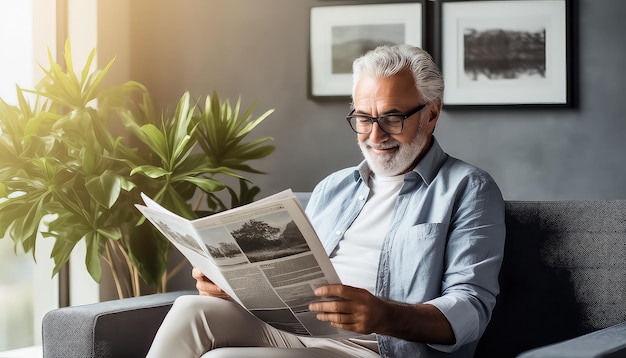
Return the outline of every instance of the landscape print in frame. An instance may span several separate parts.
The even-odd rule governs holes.
[[[523,0],[519,1],[444,1],[440,3],[441,23],[441,65],[446,84],[443,106],[502,105],[546,105],[567,106],[569,102],[571,60],[568,45],[568,0]]]
[[[353,60],[368,51],[380,45],[386,45],[406,43],[422,47],[424,32],[424,11],[422,2],[412,2],[410,3],[350,5],[325,6],[311,8],[310,21],[310,95],[315,98],[328,97],[347,97],[351,95],[352,75],[352,64]]]

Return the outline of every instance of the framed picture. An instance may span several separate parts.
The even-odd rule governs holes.
[[[328,6],[311,8],[310,23],[310,96],[319,98],[350,97],[352,89],[352,64],[353,60],[368,51],[380,45],[397,44],[406,43],[421,46],[423,42],[424,30],[424,15],[423,2],[407,3],[355,5]]]
[[[443,101],[445,106],[508,105],[571,106],[571,69],[570,20],[569,15],[571,4],[569,0],[516,0],[512,1],[441,1],[440,6],[440,64],[446,83],[446,88]]]

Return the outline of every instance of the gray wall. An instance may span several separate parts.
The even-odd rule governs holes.
[[[215,90],[223,97],[235,101],[240,95],[246,107],[256,101],[256,115],[274,107],[276,112],[260,126],[255,136],[272,136],[277,149],[270,157],[254,164],[270,174],[253,178],[266,195],[291,187],[296,191],[311,190],[317,181],[335,170],[361,161],[355,138],[343,119],[348,109],[348,101],[316,101],[307,97],[307,77],[309,49],[309,11],[312,6],[360,3],[355,1],[292,0],[133,0],[130,6],[130,54],[129,77],[146,84],[159,104],[173,108],[181,94],[188,89],[194,96],[203,96]],[[626,198],[626,168],[623,164],[623,155],[626,151],[626,120],[626,77],[623,65],[626,61],[623,35],[626,31],[626,2],[618,0],[578,0],[578,24],[579,69],[577,73],[579,88],[579,106],[575,109],[510,109],[496,108],[443,111],[435,134],[447,152],[485,169],[495,177],[507,200]]]
[[[109,77],[115,81],[136,80],[147,85],[159,105],[173,109],[184,90],[200,98],[217,90],[221,98],[235,101],[241,95],[244,107],[256,103],[256,115],[270,108],[277,110],[258,129],[254,137],[271,136],[278,150],[253,166],[269,173],[252,177],[265,196],[289,187],[297,191],[311,190],[319,180],[334,170],[358,163],[361,159],[355,137],[343,119],[349,107],[348,101],[316,101],[308,98],[309,10],[314,6],[385,1],[275,0],[110,0],[99,3],[98,50],[100,63],[118,57]],[[578,60],[579,106],[575,109],[512,109],[494,108],[466,110],[443,110],[435,135],[447,152],[485,169],[493,175],[507,200],[626,199],[626,169],[623,158],[626,151],[626,74],[624,67],[626,56],[623,35],[626,31],[626,2],[619,0],[578,0]],[[167,289],[194,289],[188,266],[173,278]],[[102,288],[102,299],[115,299],[114,289]],[[172,266],[183,259],[173,251]]]

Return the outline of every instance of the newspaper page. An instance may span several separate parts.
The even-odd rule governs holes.
[[[329,323],[315,319],[316,313],[308,310],[309,303],[321,299],[313,294],[314,288],[341,282],[300,203],[291,190],[287,190],[247,205],[195,220],[187,220],[165,209],[143,194],[145,205],[136,205],[148,220],[157,227],[188,260],[211,280],[223,289],[236,301],[257,317],[276,328],[301,336],[338,338],[353,336],[357,334],[332,327]]]

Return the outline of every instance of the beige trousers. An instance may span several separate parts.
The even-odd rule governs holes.
[[[147,358],[169,358],[173,357],[190,358],[242,357],[277,358],[295,357],[302,358],[379,357],[378,353],[346,339],[334,339],[299,337],[276,329],[258,319],[237,304],[223,299],[201,296],[181,296],[175,302],[158,331],[148,354]]]

